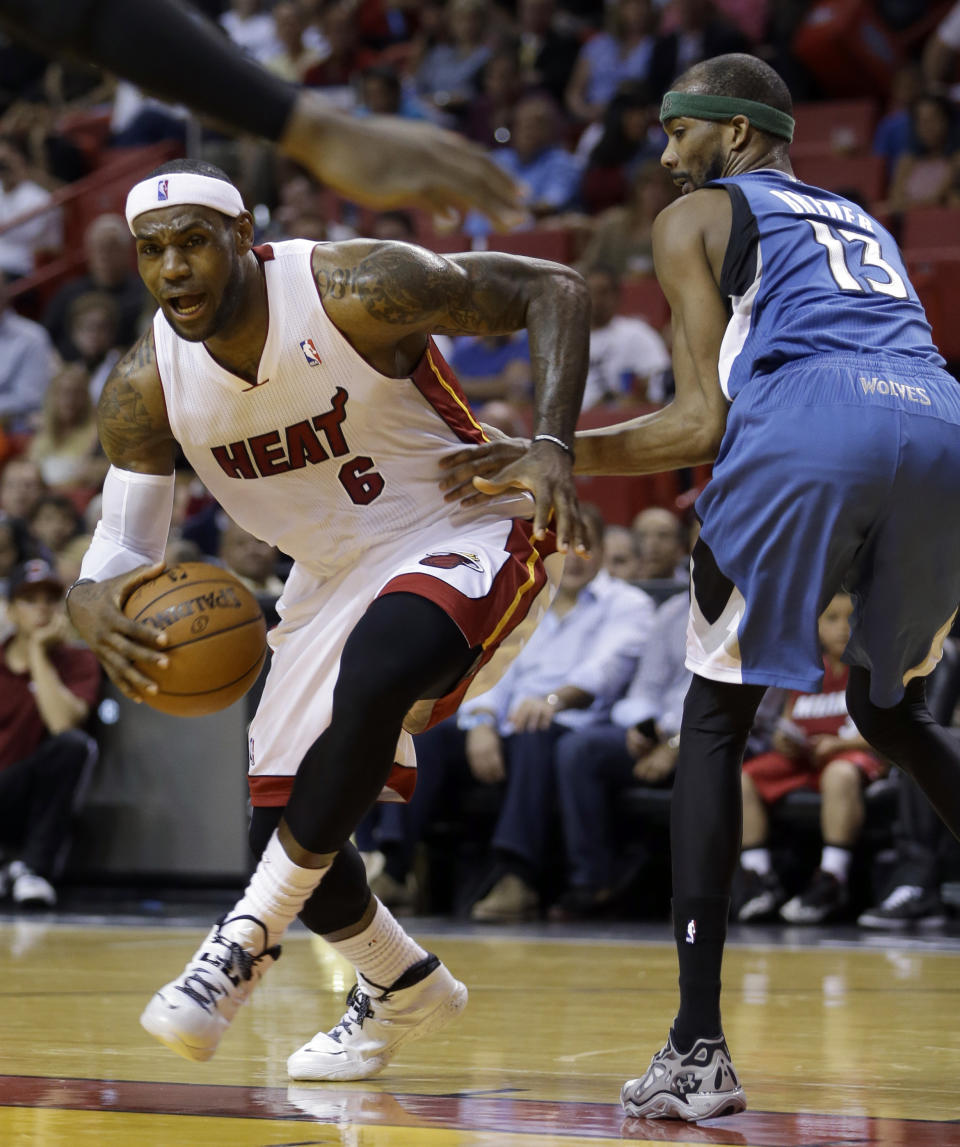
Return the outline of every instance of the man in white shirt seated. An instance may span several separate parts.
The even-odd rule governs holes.
[[[604,405],[620,405],[629,401],[663,402],[666,396],[664,378],[670,367],[670,354],[663,339],[652,326],[639,317],[620,315],[620,280],[612,270],[596,267],[585,273],[592,300],[592,312],[589,351],[590,363],[581,410]]]

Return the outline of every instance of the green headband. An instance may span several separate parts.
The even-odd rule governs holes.
[[[729,120],[737,115],[746,116],[755,128],[784,139],[790,142],[793,138],[795,122],[792,116],[767,104],[742,98],[680,91],[668,91],[663,97],[660,114],[662,124],[676,117],[687,117],[715,121]]]

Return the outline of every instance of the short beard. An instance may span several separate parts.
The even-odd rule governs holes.
[[[708,183],[723,177],[726,160],[719,148],[707,166],[702,179],[698,182],[697,186],[702,187]]]

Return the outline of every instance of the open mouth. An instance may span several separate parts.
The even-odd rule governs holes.
[[[204,307],[206,300],[206,294],[186,294],[170,297],[167,301],[171,309],[178,317],[189,318],[199,313]]]

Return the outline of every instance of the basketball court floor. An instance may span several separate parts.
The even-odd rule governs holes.
[[[575,929],[552,926],[491,930],[433,920],[413,921],[410,928],[470,986],[470,1004],[458,1023],[406,1049],[379,1079],[353,1084],[294,1084],[285,1077],[285,1057],[318,1029],[337,1022],[352,980],[349,967],[301,929],[290,932],[283,954],[208,1064],[187,1064],[155,1043],[138,1025],[138,1015],[153,989],[177,974],[218,912],[205,909],[151,919],[149,911],[99,917],[91,913],[0,917],[0,1143],[5,1147],[299,1147],[597,1147],[618,1142],[803,1147],[960,1147],[960,934],[901,938],[865,937],[852,929],[820,932],[758,928],[735,930],[725,969],[725,1028],[751,1106],[744,1115],[697,1124],[624,1119],[617,1100],[621,1081],[642,1072],[664,1039],[675,1003],[675,956],[664,926],[628,925]]]

